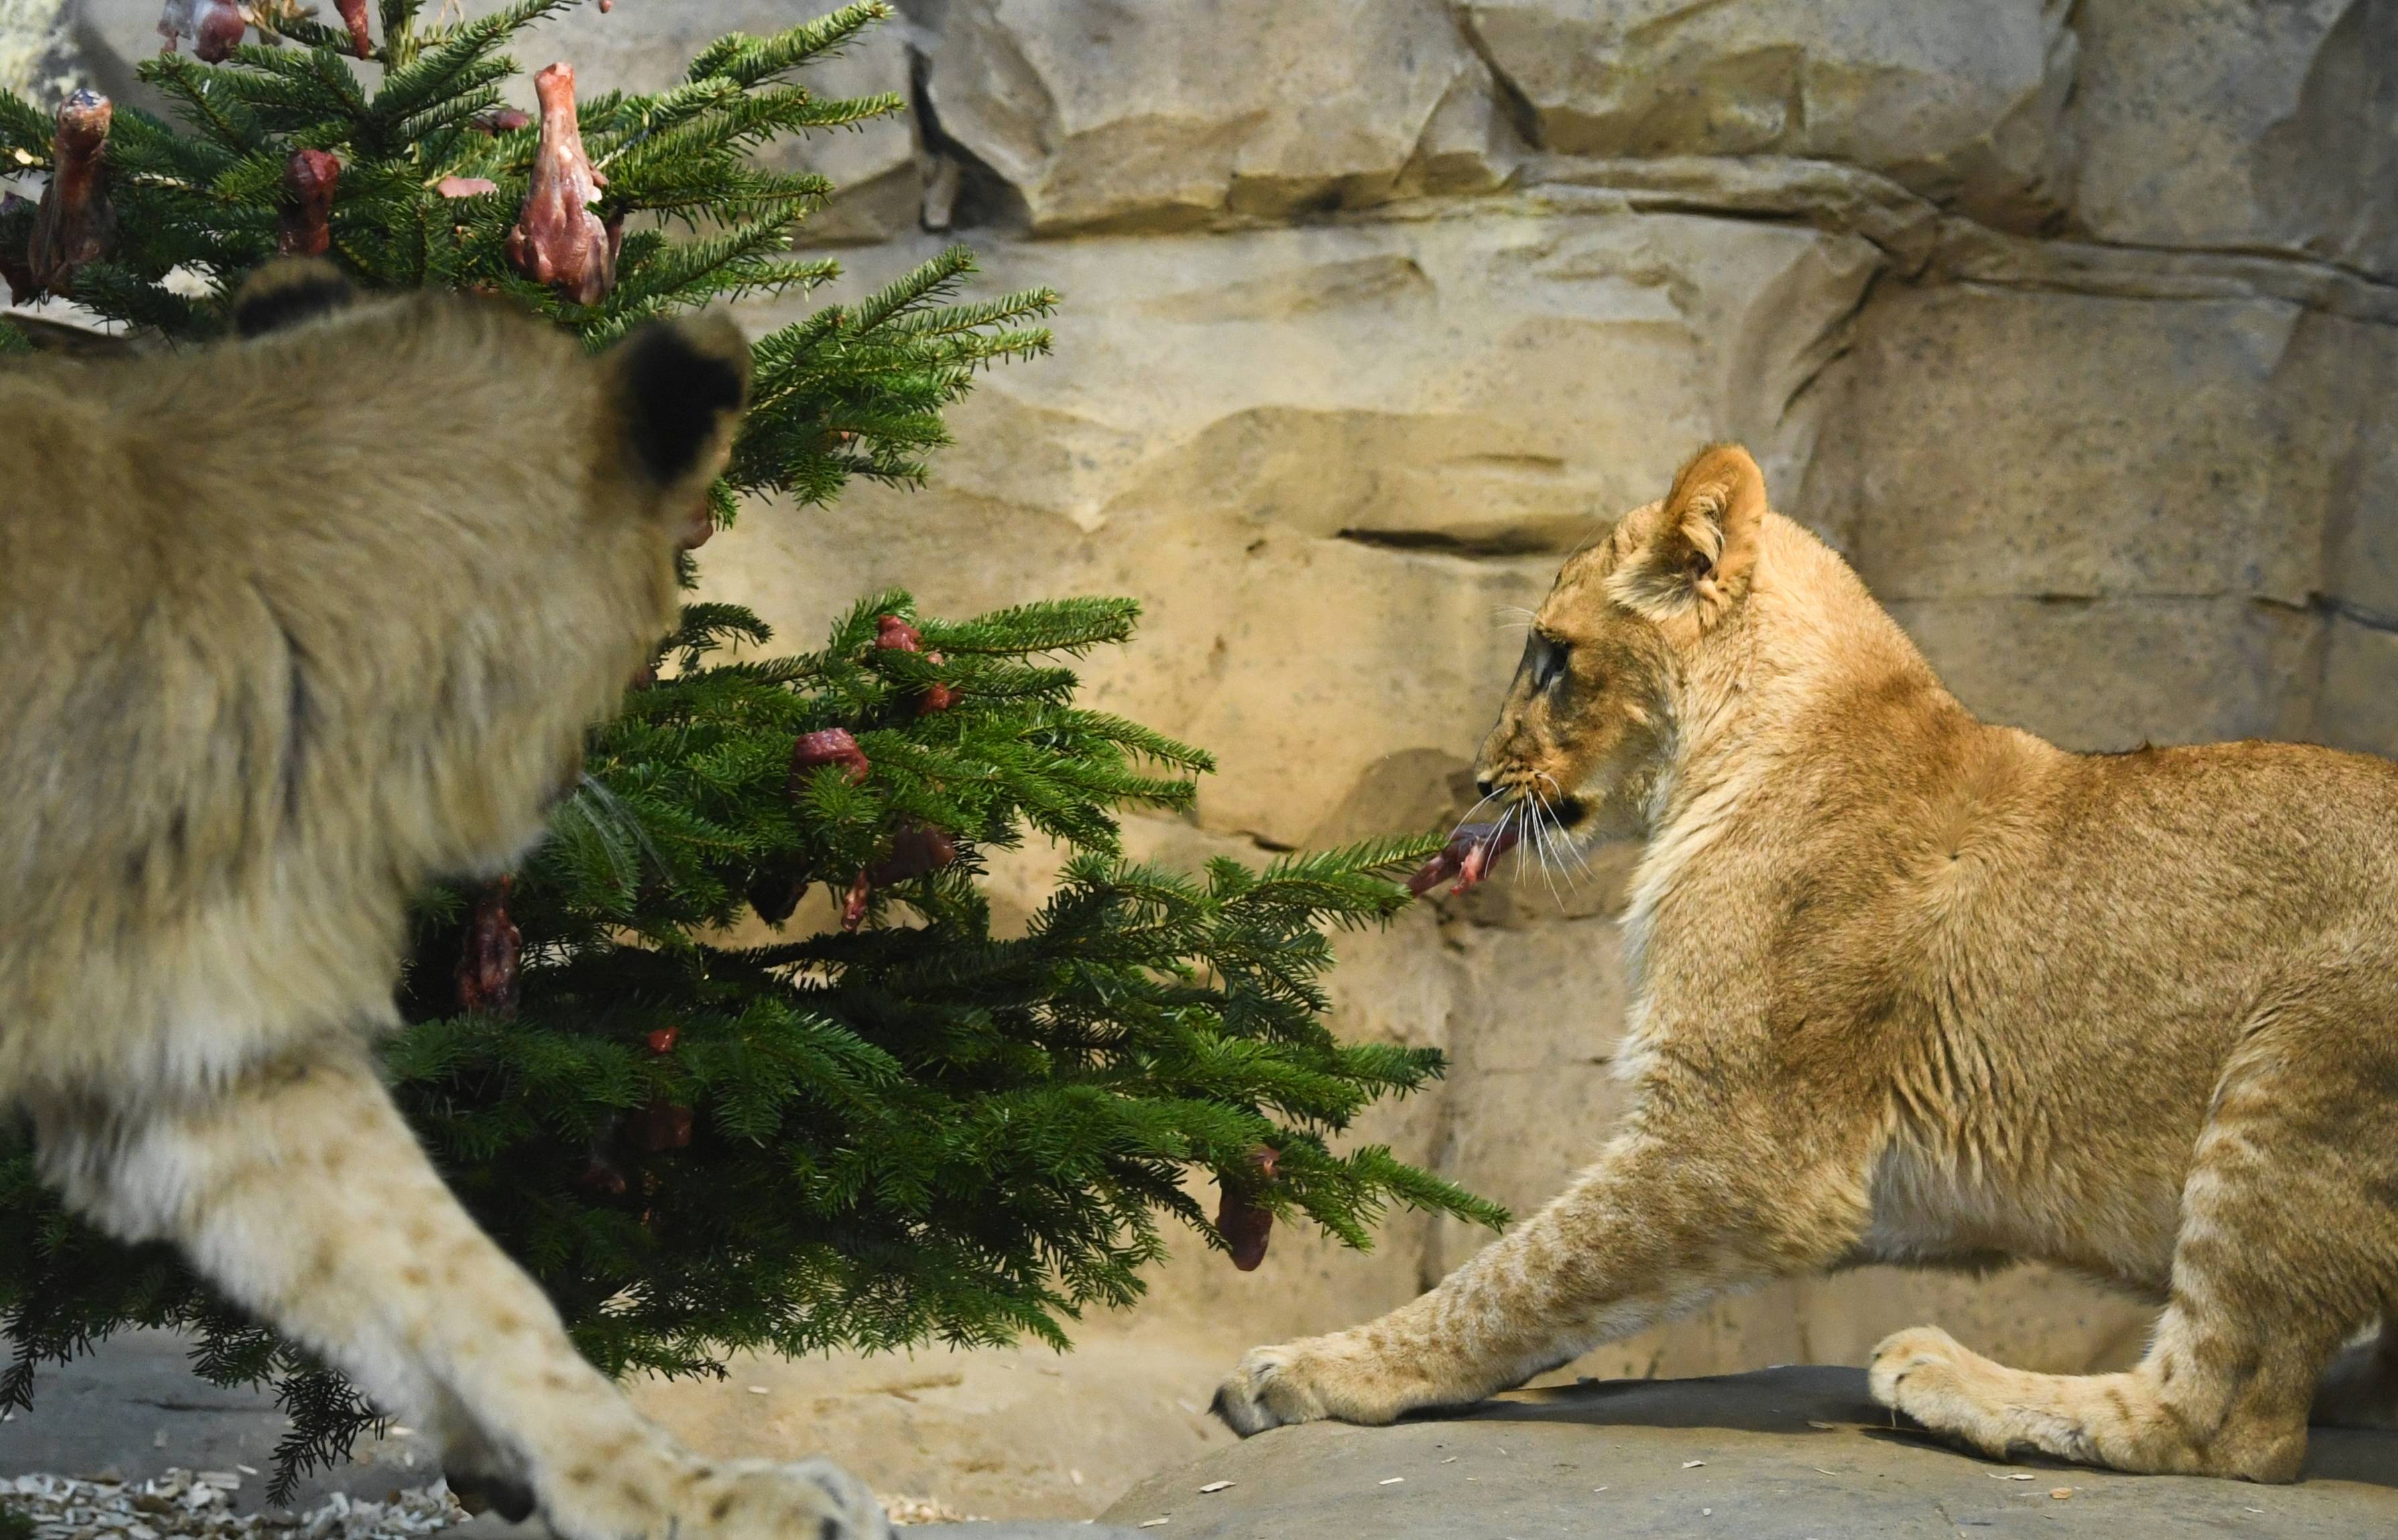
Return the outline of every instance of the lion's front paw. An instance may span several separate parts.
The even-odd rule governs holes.
[[[1232,1374],[1220,1385],[1211,1403],[1211,1411],[1238,1435],[1246,1438],[1277,1425],[1321,1419],[1327,1415],[1321,1399],[1311,1387],[1303,1371],[1294,1371],[1296,1344],[1255,1348],[1245,1354]]]
[[[701,1500],[674,1533],[689,1535],[695,1530],[718,1540],[889,1540],[890,1529],[885,1513],[868,1486],[828,1460],[813,1459],[788,1465],[744,1460],[717,1466],[711,1479],[702,1482]]]
[[[1937,1328],[1908,1329],[1887,1338],[1876,1348],[1868,1374],[1871,1392],[1879,1402],[1908,1415],[1923,1426],[1995,1457],[2004,1457],[2021,1438],[1991,1379],[1995,1368]]]
[[[1392,1374],[1368,1346],[1344,1335],[1251,1349],[1218,1390],[1210,1410],[1244,1439],[1273,1426],[1329,1418],[1365,1425],[1385,1425],[1426,1398],[1415,1393],[1413,1377]]]
[[[755,1460],[693,1464],[669,1482],[667,1493],[649,1493],[627,1481],[610,1489],[605,1477],[578,1492],[571,1489],[543,1506],[552,1528],[566,1540],[891,1540],[888,1520],[869,1487],[827,1460],[813,1459],[790,1465]]]
[[[1906,1330],[1884,1339],[1875,1349],[1869,1371],[1869,1387],[1877,1402],[1905,1413],[1927,1428],[1979,1445],[1986,1444],[1985,1411],[1968,1386],[1968,1370],[1974,1357],[1941,1329],[1925,1327]]]
[[[1909,1404],[1942,1400],[1957,1391],[1955,1368],[1963,1350],[1947,1333],[1934,1327],[1906,1330],[1886,1338],[1875,1348],[1869,1371],[1869,1386],[1874,1398],[1882,1405],[1905,1412],[1933,1426]]]

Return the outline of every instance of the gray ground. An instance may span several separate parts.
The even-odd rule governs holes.
[[[906,1533],[990,1540],[1062,1540],[1068,1536],[1192,1540],[1529,1540],[1548,1536],[1729,1536],[1755,1540],[2033,1535],[2122,1540],[2192,1535],[2253,1536],[2262,1540],[2398,1535],[2398,1435],[2316,1429],[2305,1481],[2281,1489],[2195,1479],[2129,1477],[2052,1464],[1998,1464],[1965,1456],[1891,1426],[1852,1369],[1795,1368],[1713,1379],[1604,1382],[1504,1396],[1462,1415],[1367,1430],[1329,1424],[1275,1431],[1145,1480],[1094,1524],[1015,1522],[913,1527]],[[128,1333],[71,1368],[44,1372],[34,1411],[0,1425],[0,1474],[116,1472],[138,1479],[170,1467],[266,1470],[285,1423],[267,1395],[214,1391],[190,1373],[182,1342],[168,1333]],[[304,1507],[336,1489],[370,1500],[431,1479],[436,1468],[410,1434],[364,1444],[358,1461],[310,1479],[299,1499]],[[483,1520],[454,1533],[464,1540],[530,1540],[542,1532]],[[236,1502],[247,1511],[263,1501],[263,1476],[247,1480]]]
[[[45,1370],[37,1382],[34,1409],[0,1423],[0,1478],[36,1472],[83,1476],[108,1470],[137,1481],[173,1467],[231,1471],[252,1467],[233,1502],[240,1512],[261,1508],[274,1448],[288,1424],[268,1392],[222,1391],[198,1379],[190,1369],[185,1341],[164,1331],[122,1332],[74,1365]],[[304,1511],[334,1491],[380,1501],[395,1489],[425,1485],[438,1474],[438,1463],[411,1434],[395,1428],[389,1436],[361,1442],[355,1461],[305,1479],[292,1505]],[[973,1540],[1110,1540],[1121,1532],[1087,1523],[1003,1523],[909,1526],[909,1536],[971,1536]],[[510,1526],[490,1517],[442,1533],[465,1540],[532,1540],[547,1533],[536,1525]]]
[[[1733,1537],[1739,1540],[2042,1536],[2128,1540],[2204,1535],[2340,1539],[2398,1535],[2398,1435],[2315,1429],[2306,1480],[2285,1488],[2189,1478],[2134,1477],[2043,1463],[2000,1464],[1969,1457],[1889,1426],[1889,1414],[1870,1403],[1860,1370],[1788,1368],[1712,1379],[1600,1382],[1502,1397],[1459,1416],[1371,1430],[1323,1424],[1275,1430],[1140,1483],[1101,1518],[1165,1540],[1527,1540],[1548,1536]]]

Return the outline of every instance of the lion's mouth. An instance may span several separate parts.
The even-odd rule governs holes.
[[[1411,875],[1407,885],[1410,892],[1420,897],[1443,883],[1454,880],[1451,895],[1462,895],[1487,878],[1501,856],[1519,844],[1526,834],[1542,827],[1561,833],[1571,830],[1586,817],[1587,806],[1578,798],[1564,796],[1552,800],[1520,799],[1506,808],[1498,821],[1461,823],[1453,831],[1446,846]]]

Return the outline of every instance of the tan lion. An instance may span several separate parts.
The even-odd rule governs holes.
[[[1251,1351],[1218,1394],[1217,1410],[1240,1433],[1320,1417],[1382,1424],[1412,1409],[1467,1403],[1729,1291],[1779,1277],[1877,1263],[1974,1266],[2038,1258],[2134,1290],[2164,1307],[2147,1357],[2126,1373],[2029,1374],[1988,1361],[1931,1327],[1883,1341],[1870,1369],[1879,1399],[1991,1455],[2024,1450],[2120,1468],[2291,1480],[2300,1472],[2310,1416],[2389,1425],[2398,1406],[2398,766],[2361,755],[2266,742],[2079,755],[1969,715],[1836,554],[1768,507],[1759,472],[1741,449],[1718,446],[1562,569],[1477,765],[1484,790],[1548,806],[1573,840],[1645,839],[1624,925],[1634,999],[1620,1064],[1635,1095],[1619,1132],[1565,1194],[1417,1301],[1356,1330]],[[2380,1321],[2381,1339],[2324,1372],[2346,1340]]]
[[[605,715],[675,615],[674,553],[725,453],[748,386],[748,351],[727,319],[648,328],[597,359],[559,331],[493,304],[430,296],[350,307],[330,269],[302,266],[262,278],[237,307],[243,331],[266,334],[157,361],[21,364],[0,372],[0,1107],[31,1113],[41,1168],[78,1211],[122,1238],[172,1240],[220,1290],[342,1368],[377,1401],[440,1439],[452,1477],[519,1515],[531,1501],[570,1540],[848,1540],[887,1533],[872,1495],[829,1465],[707,1464],[670,1442],[574,1352],[549,1301],[477,1227],[439,1180],[374,1074],[370,1044],[393,1022],[407,898],[436,875],[504,871],[539,836],[546,805],[576,777],[586,727]]]

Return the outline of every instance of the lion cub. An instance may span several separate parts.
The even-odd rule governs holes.
[[[648,328],[597,358],[554,330],[494,304],[425,296],[344,308],[345,288],[328,267],[272,269],[243,294],[236,318],[254,337],[155,362],[20,365],[0,372],[0,1107],[31,1113],[41,1167],[80,1213],[122,1238],[173,1240],[223,1292],[340,1366],[374,1398],[439,1438],[452,1479],[519,1517],[532,1503],[570,1540],[842,1540],[887,1533],[871,1494],[829,1465],[705,1464],[647,1423],[575,1352],[546,1296],[476,1226],[438,1177],[375,1075],[370,1041],[393,1023],[407,898],[436,875],[504,871],[540,835],[546,804],[576,777],[586,727],[606,715],[676,613],[675,555],[727,450],[748,386],[748,350],[729,319]]]
[[[2383,1344],[2343,1361],[2317,1405],[2325,1417],[2388,1422],[2398,1398],[2398,766],[2325,749],[2254,742],[2082,756],[1969,715],[1836,554],[1768,507],[1758,469],[1740,448],[1716,447],[1562,569],[1477,764],[1482,790],[1546,806],[1578,844],[1637,833],[1646,842],[1624,925],[1634,996],[1620,1066],[1635,1095],[1619,1132],[1565,1194],[1417,1301],[1356,1330],[1251,1351],[1217,1395],[1217,1412],[1240,1433],[1320,1417],[1381,1424],[1412,1409],[1467,1403],[1731,1290],[1783,1276],[1874,1263],[1975,1265],[2035,1257],[2134,1290],[2164,1306],[2148,1356],[2128,1373],[2064,1377],[2005,1369],[1927,1327],[1882,1342],[1870,1369],[1879,1399],[1991,1455],[2024,1450],[2121,1468],[2292,1480],[2301,1469],[2310,1402],[2343,1341],[2380,1321]]]

